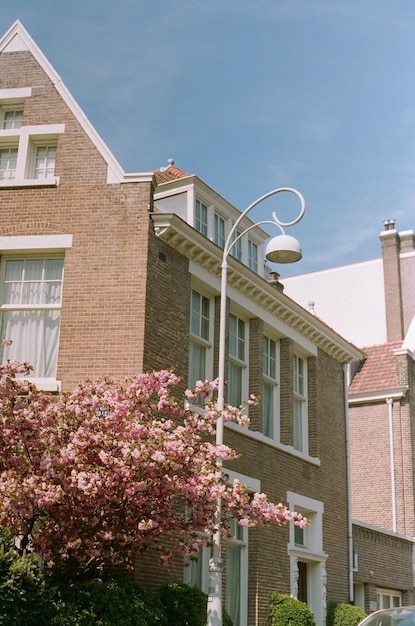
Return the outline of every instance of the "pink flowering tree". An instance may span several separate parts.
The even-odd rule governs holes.
[[[213,521],[217,497],[223,501],[223,536],[229,536],[226,521],[231,516],[242,524],[253,526],[274,521],[281,525],[292,519],[301,527],[308,521],[280,504],[271,503],[264,494],[250,493],[245,485],[218,475],[218,462],[230,462],[239,455],[224,444],[219,447],[214,444],[215,427],[218,416],[211,396],[214,385],[205,382],[198,384],[196,392],[186,392],[190,408],[174,400],[172,393],[179,380],[171,371],[152,372],[121,383],[109,380],[82,383],[73,392],[54,395],[43,393],[25,379],[30,372],[28,364],[8,362],[0,366],[0,526],[7,526],[20,540],[20,547],[39,552],[47,566],[56,568],[75,563],[79,569],[92,562],[128,563],[148,547],[160,547],[162,560],[167,560],[166,539],[186,557],[195,554],[203,540],[214,533]],[[224,418],[247,423],[241,409],[225,407]],[[191,404],[198,395],[207,403],[202,415]]]

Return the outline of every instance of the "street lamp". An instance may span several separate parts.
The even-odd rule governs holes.
[[[219,416],[216,427],[216,446],[223,445],[224,422],[223,417],[224,402],[226,334],[226,311],[228,256],[233,247],[240,238],[253,228],[265,224],[275,224],[282,233],[270,239],[266,247],[265,256],[272,263],[294,263],[302,258],[301,246],[295,238],[285,234],[283,227],[288,227],[298,223],[305,213],[305,202],[303,197],[297,190],[287,187],[272,190],[258,199],[239,215],[227,237],[224,245],[221,269],[219,343],[218,394],[216,406]],[[211,560],[209,564],[210,575],[207,622],[207,626],[222,626],[222,563],[220,554],[221,544],[221,499],[217,498],[214,522],[215,531],[213,537]],[[257,205],[268,198],[282,192],[292,193],[299,199],[301,207],[298,216],[290,222],[283,222],[278,219],[276,212],[272,212],[273,219],[259,222],[248,227],[234,238],[238,226],[245,216]],[[218,475],[222,474],[222,467],[218,460]]]

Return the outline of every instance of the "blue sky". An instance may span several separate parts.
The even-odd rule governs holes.
[[[182,170],[198,175],[241,210],[274,187],[296,187],[306,198],[307,214],[288,232],[302,240],[303,261],[280,269],[283,276],[380,257],[379,235],[384,219],[395,218],[399,230],[415,229],[415,4],[413,0],[153,0],[15,0],[1,7],[0,30],[3,34],[19,18],[127,173],[149,171],[165,165],[170,156]],[[281,195],[252,211],[253,220],[267,219],[275,209],[283,222],[295,217],[297,209],[294,198]]]

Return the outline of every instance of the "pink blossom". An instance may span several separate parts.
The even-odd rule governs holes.
[[[42,555],[47,566],[55,568],[70,559],[83,563],[93,559],[118,563],[127,561],[148,548],[160,546],[160,538],[171,538],[183,555],[193,555],[204,540],[214,533],[214,514],[217,498],[221,498],[223,505],[222,534],[229,536],[227,521],[231,516],[242,525],[251,526],[275,522],[279,525],[292,521],[302,527],[309,522],[299,514],[291,512],[283,505],[270,502],[264,494],[253,494],[239,481],[229,483],[224,473],[218,472],[219,463],[230,462],[240,455],[228,445],[215,445],[215,430],[218,417],[248,424],[247,407],[226,407],[218,414],[214,396],[218,382],[198,381],[195,391],[186,392],[187,399],[193,401],[198,397],[205,399],[204,411],[187,409],[172,398],[180,379],[170,370],[140,374],[133,379],[117,382],[107,379],[79,384],[73,392],[50,396],[40,391],[25,378],[31,371],[30,364],[8,361],[0,367],[0,524],[9,526],[16,535],[22,535],[24,544],[30,541],[33,549]],[[172,554],[163,552],[160,560],[167,565]],[[250,398],[248,405],[257,400]]]

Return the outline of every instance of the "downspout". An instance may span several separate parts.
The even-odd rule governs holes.
[[[345,426],[346,448],[347,485],[348,527],[348,543],[349,565],[349,601],[352,605],[354,602],[354,582],[353,578],[354,566],[353,539],[352,508],[351,479],[351,467],[350,444],[349,412],[348,391],[348,375],[349,369],[347,364],[343,364],[344,378],[344,390],[345,412]]]
[[[396,501],[395,478],[394,448],[393,429],[393,398],[387,398],[386,402],[388,406],[389,437],[390,457],[391,488],[392,528],[393,532],[397,532],[396,511]]]

